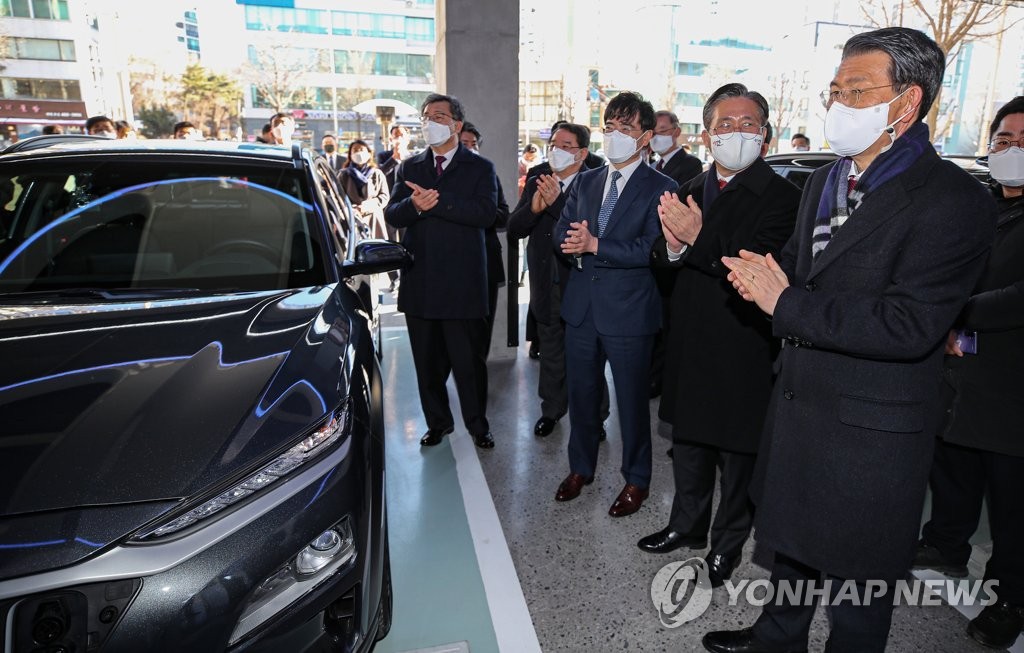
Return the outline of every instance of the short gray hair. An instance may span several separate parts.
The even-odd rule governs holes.
[[[428,105],[437,102],[445,102],[449,104],[453,120],[461,122],[465,120],[465,114],[463,106],[459,100],[453,96],[435,93],[430,93],[423,101],[420,108],[421,113],[425,110]]]
[[[726,99],[737,97],[749,99],[757,106],[760,120],[762,125],[767,125],[769,116],[769,110],[767,101],[761,94],[755,91],[751,91],[744,85],[740,83],[729,83],[719,88],[711,94],[704,106],[702,116],[705,129],[710,130],[715,108],[718,103]]]
[[[678,116],[674,112],[666,110],[660,110],[655,113],[655,120],[661,117],[667,117],[672,127],[676,128],[680,126],[680,122]]]
[[[945,55],[935,41],[919,30],[900,27],[889,27],[855,35],[846,42],[842,55],[842,59],[878,51],[888,54],[890,61],[888,76],[897,93],[901,93],[912,85],[920,86],[923,93],[917,118],[924,121],[941,87],[946,65]]]

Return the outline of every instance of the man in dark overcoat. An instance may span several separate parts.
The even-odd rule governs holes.
[[[462,104],[454,97],[432,93],[423,101],[421,121],[430,148],[402,162],[397,171],[395,187],[384,216],[391,226],[406,229],[401,242],[413,255],[414,263],[403,272],[397,307],[405,314],[420,398],[428,429],[419,443],[424,446],[435,446],[455,428],[445,386],[449,373],[453,374],[465,425],[478,448],[494,448],[486,413],[487,391],[487,354],[489,301],[485,229],[494,223],[497,207],[498,184],[493,164],[459,144],[459,135],[465,119]]]
[[[771,325],[758,308],[737,296],[726,278],[728,271],[720,257],[736,255],[742,249],[778,255],[792,233],[801,191],[773,171],[760,155],[769,118],[767,101],[758,93],[733,82],[712,93],[705,106],[705,140],[716,158],[713,166],[661,202],[663,233],[652,249],[652,264],[674,276],[667,339],[668,347],[659,417],[673,425],[673,468],[676,491],[667,528],[641,539],[637,546],[651,553],[665,553],[681,547],[704,548],[711,526],[711,550],[707,556],[712,586],[718,586],[732,574],[751,528],[753,515],[748,493],[772,382],[772,365],[779,343],[771,334]],[[720,501],[712,524],[712,502],[717,468],[720,472]]]
[[[838,71],[823,97],[829,110],[824,124],[828,142],[842,158],[812,174],[802,196],[795,232],[779,259],[747,252],[723,259],[737,292],[771,317],[773,335],[785,339],[752,489],[756,504],[755,526],[758,543],[776,552],[771,577],[776,589],[829,581],[826,597],[831,617],[829,652],[884,652],[891,621],[896,581],[904,578],[914,553],[934,444],[944,412],[940,394],[945,337],[981,274],[994,234],[996,206],[983,187],[955,164],[942,161],[932,146],[924,119],[942,82],[946,58],[937,44],[917,29],[887,28],[853,36],[845,45]],[[707,633],[702,643],[711,652],[805,651],[815,600],[777,593],[750,629]]]

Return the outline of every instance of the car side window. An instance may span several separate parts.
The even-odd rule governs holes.
[[[347,256],[350,236],[350,224],[344,202],[341,197],[333,180],[334,174],[321,158],[315,163],[314,174],[317,180],[317,190],[321,195],[328,214],[328,219],[331,226],[330,231],[336,242],[336,249],[342,257]]]

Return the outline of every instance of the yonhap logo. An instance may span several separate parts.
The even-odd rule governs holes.
[[[713,593],[708,574],[707,562],[701,558],[692,558],[687,560],[669,563],[659,570],[652,581],[651,590],[651,598],[658,612],[661,623],[667,628],[676,628],[701,616],[710,605]]]

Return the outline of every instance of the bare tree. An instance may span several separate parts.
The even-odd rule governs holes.
[[[868,23],[876,27],[902,26],[908,11],[920,17],[927,25],[932,37],[946,55],[947,66],[956,58],[965,44],[1001,34],[1020,22],[1020,17],[1008,24],[1003,19],[1009,8],[1024,5],[1020,0],[902,0],[894,8],[888,5],[889,0],[863,0],[861,7],[864,16]],[[936,140],[940,135],[939,128],[944,133],[952,123],[954,112],[948,112],[940,123],[939,117],[942,95],[941,86],[927,116],[928,127]]]
[[[787,71],[769,77],[766,93],[769,107],[769,118],[773,128],[774,142],[769,149],[773,152],[777,151],[779,140],[792,123],[798,112],[798,97],[796,91],[805,89],[806,85],[797,71]]]
[[[260,45],[250,46],[250,60],[241,67],[241,78],[255,89],[257,94],[265,99],[276,112],[283,111],[290,107],[296,94],[304,85],[307,72],[315,69],[318,63],[316,51],[296,48],[282,35],[268,31]]]

